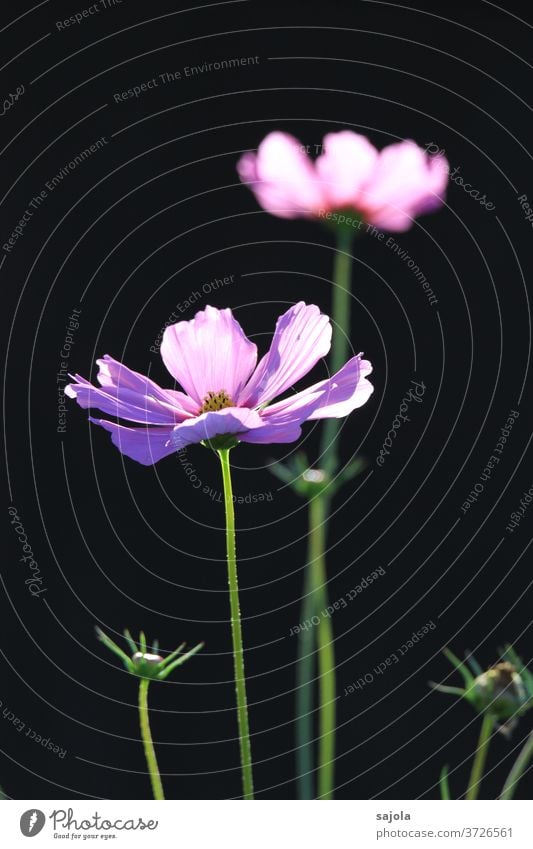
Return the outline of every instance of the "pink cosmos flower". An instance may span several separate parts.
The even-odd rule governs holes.
[[[389,145],[379,152],[366,137],[349,130],[326,134],[323,140],[323,153],[314,161],[309,158],[304,147],[291,135],[277,131],[266,136],[259,146],[257,153],[245,153],[239,161],[237,168],[241,180],[250,186],[261,206],[268,212],[281,218],[322,217],[334,211],[347,210],[381,229],[392,231],[405,231],[411,227],[415,216],[437,208],[443,203],[449,168],[445,156],[430,156],[412,140]]]
[[[257,365],[257,347],[247,337],[229,309],[221,310],[208,306],[190,321],[183,321],[165,328],[160,353],[166,368],[186,392],[161,388],[149,378],[131,370],[108,355],[99,360],[98,388],[79,375],[72,376],[75,382],[66,386],[65,393],[85,409],[95,407],[107,414],[143,426],[130,427],[105,419],[89,419],[110,432],[114,443],[123,454],[145,465],[152,464],[189,444],[231,435],[238,441],[253,443],[287,443],[299,438],[303,421],[344,416],[367,401],[374,388],[366,377],[372,370],[371,364],[359,355],[352,358],[336,374],[282,400],[270,403],[304,377],[329,350],[332,330],[329,318],[315,306],[299,302],[278,318],[270,349]]]

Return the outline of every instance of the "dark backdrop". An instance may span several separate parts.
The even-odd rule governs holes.
[[[484,666],[496,661],[501,644],[511,641],[527,662],[531,658],[530,512],[511,533],[506,527],[532,483],[529,402],[531,228],[518,197],[532,194],[530,153],[531,29],[519,4],[334,2],[192,4],[179,12],[170,0],[151,4],[123,0],[65,29],[55,24],[85,7],[60,1],[4,10],[2,96],[25,89],[2,117],[2,244],[6,242],[32,200],[78,153],[104,136],[99,148],[41,199],[12,250],[0,252],[7,360],[5,417],[8,472],[4,512],[10,552],[3,565],[0,784],[12,798],[147,798],[149,788],[137,725],[135,684],[93,636],[95,623],[117,636],[125,626],[159,637],[164,650],[205,639],[206,649],[165,684],[151,686],[152,723],[169,798],[225,798],[240,793],[219,468],[201,445],[187,452],[197,477],[212,493],[195,489],[174,457],[147,469],[121,456],[104,431],[88,425],[86,413],[70,402],[64,433],[59,433],[57,378],[69,315],[81,309],[70,355],[71,370],[94,377],[96,357],[107,353],[168,386],[166,370],[150,347],[179,301],[185,320],[207,304],[231,307],[264,352],[277,315],[299,298],[330,310],[332,234],[314,222],[285,222],[265,214],[235,176],[236,158],[274,128],[293,132],[304,144],[319,144],[325,132],[347,127],[367,134],[378,147],[406,137],[445,149],[452,168],[479,194],[477,199],[453,182],[445,208],[394,238],[425,274],[439,302],[431,304],[408,263],[372,235],[355,243],[352,341],[374,364],[372,401],[344,422],[342,458],[366,457],[366,469],[336,500],[328,562],[330,600],[340,599],[379,566],[385,573],[333,616],[338,669],[337,798],[435,798],[441,765],[450,764],[453,795],[464,792],[479,722],[469,706],[427,688],[451,672],[441,647],[473,651]],[[240,573],[256,783],[261,798],[294,798],[294,694],[296,638],[305,554],[306,504],[273,477],[268,464],[299,449],[295,446],[240,446],[233,454],[237,495],[268,494],[268,500],[238,506]],[[525,717],[510,742],[499,737],[492,748],[483,795],[496,796],[530,723]],[[374,462],[412,379],[427,387],[382,469]],[[25,583],[28,573],[7,509],[14,504],[40,569],[42,593],[34,599]],[[479,480],[511,411],[519,412],[499,463],[469,511],[460,508]],[[184,68],[235,57],[257,57],[253,65],[186,76]],[[428,622],[436,626],[381,676],[372,672]],[[113,96],[155,77],[159,85],[122,103]],[[306,428],[301,443],[311,458],[316,455],[320,425]],[[56,754],[34,741],[28,728],[62,749]],[[375,679],[348,696],[344,688],[365,675]],[[178,71],[182,77],[163,84],[159,75]],[[193,306],[182,303],[198,289],[202,297]]]

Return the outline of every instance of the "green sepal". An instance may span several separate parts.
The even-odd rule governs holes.
[[[187,643],[182,643],[178,648],[165,657],[159,656],[157,652],[159,644],[157,640],[153,641],[151,651],[147,653],[147,640],[144,632],[140,631],[138,645],[133,639],[128,629],[124,630],[124,637],[132,654],[131,658],[109,637],[98,627],[96,627],[97,638],[122,661],[128,672],[141,679],[156,680],[165,680],[172,671],[193,656],[204,647],[204,642],[200,643],[186,653],[182,654]]]
[[[133,662],[120,647],[97,626],[95,628],[98,639],[111,651],[118,657],[119,657],[128,671],[133,673]]]
[[[203,642],[196,645],[196,646],[180,657],[178,657],[171,663],[160,671],[158,676],[158,680],[165,680],[172,671],[193,656],[205,646]]]

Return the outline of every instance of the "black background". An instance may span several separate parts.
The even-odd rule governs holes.
[[[168,798],[228,798],[240,793],[219,468],[199,445],[187,452],[200,480],[214,489],[214,499],[193,488],[174,457],[147,469],[121,456],[104,431],[89,425],[86,414],[71,402],[65,434],[58,434],[56,371],[72,308],[82,309],[70,360],[73,371],[94,378],[96,357],[108,353],[166,386],[170,379],[151,346],[175,306],[212,279],[233,275],[235,280],[184,311],[184,320],[207,303],[231,308],[264,352],[277,316],[300,298],[329,311],[334,244],[331,233],[314,222],[280,220],[265,214],[236,177],[235,161],[272,129],[288,130],[306,144],[319,144],[325,132],[347,127],[367,134],[378,147],[403,138],[440,145],[463,178],[496,206],[492,212],[453,183],[442,212],[419,219],[411,231],[395,237],[429,279],[439,303],[432,306],[409,267],[381,242],[368,235],[355,242],[352,344],[374,363],[372,400],[344,422],[342,459],[363,455],[368,467],[336,500],[328,559],[330,600],[340,598],[379,565],[387,572],[334,617],[338,671],[337,798],[437,798],[440,767],[449,763],[453,796],[463,794],[480,721],[466,703],[430,691],[427,683],[450,675],[441,647],[473,651],[484,666],[496,661],[500,644],[511,641],[526,661],[531,659],[531,513],[511,535],[505,527],[532,480],[529,445],[531,228],[516,198],[533,194],[530,152],[531,28],[519,3],[375,3],[371,2],[196,4],[183,12],[168,0],[150,4],[127,0],[61,32],[54,23],[84,8],[82,3],[53,1],[32,9],[24,2],[2,13],[2,98],[23,84],[24,94],[2,118],[2,244],[6,241],[34,195],[79,152],[104,135],[108,142],[49,194],[0,268],[6,325],[6,455],[5,524],[11,548],[3,567],[1,707],[68,752],[63,759],[33,742],[1,716],[0,785],[13,798],[148,798],[149,790],[136,716],[136,684],[94,638],[95,623],[118,636],[125,626],[159,637],[164,650],[205,639],[206,649],[165,683],[151,686],[153,730]],[[272,493],[272,501],[237,506],[241,587],[256,784],[260,798],[294,798],[294,687],[296,638],[288,635],[299,619],[306,526],[306,504],[271,475],[268,464],[303,447],[314,457],[321,426],[307,426],[300,445],[239,447],[234,453],[236,494]],[[236,56],[259,56],[257,64],[184,78],[116,104],[113,95],[161,74]],[[497,735],[481,796],[495,798],[531,721],[525,717],[510,742]],[[381,469],[374,461],[412,378],[428,387]],[[460,507],[477,482],[511,409],[521,411],[501,460],[478,502],[464,515]],[[15,504],[40,567],[46,592],[32,599],[7,508]],[[381,677],[346,697],[345,686],[369,673],[430,620],[437,626]],[[527,797],[532,782],[525,778],[517,795]],[[322,363],[309,379],[326,374]]]

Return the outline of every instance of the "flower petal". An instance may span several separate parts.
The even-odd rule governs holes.
[[[260,428],[252,430],[238,437],[240,441],[253,444],[264,444],[287,443],[293,442],[300,438],[301,434],[301,427],[298,422],[275,423],[266,423]]]
[[[330,209],[357,206],[358,196],[362,185],[369,178],[378,159],[378,152],[366,137],[349,130],[327,134],[323,139],[324,153],[316,159],[316,170],[319,177],[324,183],[323,190],[328,198],[328,205]]]
[[[188,419],[174,427],[142,428],[130,428],[107,420],[90,418],[90,421],[102,427],[112,434],[112,441],[123,454],[144,465],[150,465],[190,444],[194,444],[217,436],[228,435],[235,435],[239,438],[249,430],[264,428],[264,424],[258,411],[238,408],[226,408],[220,411],[206,413],[197,417]]]
[[[355,409],[365,405],[374,390],[374,386],[365,377],[372,372],[372,366],[369,361],[361,359],[360,354],[346,363],[332,378],[324,382],[323,389],[324,391],[320,403],[309,416],[309,420],[313,420],[325,418],[340,418],[346,416]],[[319,383],[307,391],[317,390]]]
[[[449,168],[446,160],[443,156],[431,157],[413,141],[407,141],[390,145],[382,150],[373,174],[361,193],[361,204],[367,211],[365,219],[383,229],[402,231],[409,229],[412,225],[414,216],[438,207],[442,203],[448,179]]]
[[[360,354],[350,360],[331,378],[321,381],[284,400],[268,406],[262,412],[263,418],[272,423],[285,423],[291,421],[299,421],[345,417],[353,410],[363,405],[373,392],[374,387],[365,377],[373,371],[370,362],[362,359]]]
[[[318,306],[298,302],[278,319],[270,350],[262,359],[239,399],[240,404],[252,407],[271,400],[292,386],[312,369],[321,358],[327,354],[330,348],[332,328],[328,316],[321,314]]]
[[[126,456],[144,465],[150,465],[154,464],[163,458],[175,452],[175,448],[171,440],[174,428],[170,427],[144,428],[132,428],[124,426],[105,420],[90,418],[93,423],[99,425],[111,433],[113,444]]]
[[[191,415],[191,401],[184,394],[164,390],[148,378],[133,371],[107,355],[102,359],[97,361],[99,368],[98,379],[103,388],[96,387],[79,375],[74,376],[75,383],[65,386],[65,394],[71,398],[75,398],[80,406],[85,409],[93,407],[111,415],[131,421],[149,424],[165,424],[174,425]]]
[[[109,386],[122,387],[136,391],[140,394],[146,394],[152,396],[165,403],[169,402],[196,416],[198,411],[197,407],[188,396],[181,392],[161,388],[153,381],[144,375],[137,373],[108,355],[104,355],[104,357],[96,361],[99,368],[97,378],[100,384],[105,387]]]
[[[315,215],[324,204],[324,196],[312,162],[297,139],[290,135],[282,132],[272,132],[266,136],[259,146],[257,154],[247,153],[238,161],[237,168],[241,180],[249,185],[261,206],[271,214],[284,218],[291,218]]]
[[[233,407],[214,412],[207,412],[193,419],[189,419],[175,427],[172,436],[172,443],[175,451],[187,445],[211,439],[217,436],[234,435],[241,439],[241,434],[245,434],[247,431],[263,427],[262,419],[258,412],[254,410]]]
[[[219,310],[208,305],[204,311],[199,311],[192,320],[180,322],[165,329],[161,349],[161,355],[167,369],[193,399],[201,406],[208,392],[219,392],[223,390],[235,401],[253,370],[257,359],[257,347],[245,335],[240,325],[234,318],[230,309]]]

